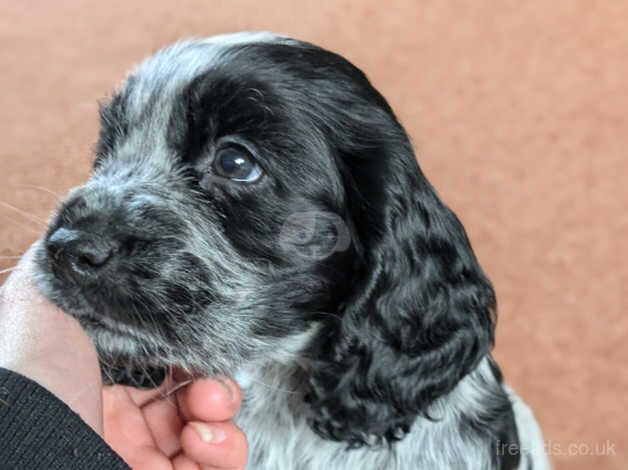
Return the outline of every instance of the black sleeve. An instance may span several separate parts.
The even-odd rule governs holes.
[[[64,403],[53,394],[35,382],[19,374],[0,367],[0,470],[55,469],[105,469],[109,470],[130,469],[123,460],[108,446],[104,440]]]

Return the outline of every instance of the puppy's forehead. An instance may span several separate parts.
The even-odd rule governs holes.
[[[347,125],[349,116],[339,116],[348,109],[355,108],[354,99],[365,101],[360,91],[367,83],[358,70],[339,56],[298,40],[270,33],[239,33],[177,43],[158,52],[139,65],[103,112],[98,155],[115,155],[113,159],[102,158],[101,173],[110,168],[114,172],[123,167],[150,166],[163,174],[180,169],[182,163],[191,162],[219,137],[236,136],[262,150],[256,157],[283,174],[296,171],[305,176],[313,169],[323,171],[336,178],[336,168],[333,161],[328,158],[331,138],[326,133],[331,127]],[[300,160],[299,169],[282,163]]]
[[[141,119],[149,106],[152,115],[167,116],[173,103],[181,90],[200,75],[216,66],[231,53],[248,44],[269,43],[294,43],[290,38],[266,32],[244,32],[215,36],[203,39],[183,41],[163,49],[147,59],[133,71],[127,83],[120,92],[125,95],[125,107],[129,121],[136,121]]]

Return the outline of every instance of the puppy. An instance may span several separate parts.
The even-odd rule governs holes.
[[[236,375],[246,396],[238,421],[250,440],[250,469],[287,470],[545,469],[540,432],[529,409],[502,384],[501,373],[491,357],[495,323],[495,295],[472,250],[460,221],[441,201],[418,167],[409,139],[387,103],[361,71],[340,56],[307,43],[266,33],[241,33],[173,44],[144,62],[101,110],[101,127],[92,176],[86,184],[72,191],[54,216],[38,256],[40,290],[83,324],[96,343],[108,381],[147,385],[159,383],[168,368],[180,368],[198,376]]]

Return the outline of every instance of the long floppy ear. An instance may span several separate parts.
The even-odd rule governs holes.
[[[312,408],[311,425],[323,437],[357,446],[401,439],[418,415],[426,416],[430,404],[453,388],[490,350],[493,343],[495,300],[493,289],[478,264],[463,227],[453,212],[441,202],[419,168],[407,136],[380,96],[363,111],[341,118],[330,132],[336,132],[335,143],[345,183],[348,217],[352,219],[356,267],[352,288],[339,308],[339,320],[327,319],[313,351],[309,371],[310,391],[308,400]]]

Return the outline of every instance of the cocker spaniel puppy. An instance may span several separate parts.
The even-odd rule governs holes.
[[[410,141],[387,103],[361,71],[340,56],[307,43],[266,33],[242,33],[174,44],[145,61],[101,110],[101,128],[92,176],[86,184],[72,191],[54,216],[38,256],[40,289],[50,298],[81,321],[97,345],[107,380],[140,385],[160,382],[166,369],[179,368],[199,376],[234,375],[243,387],[245,400],[238,421],[250,440],[250,469],[287,470],[545,469],[540,432],[529,409],[503,384],[499,369],[490,356],[495,326],[495,295],[489,281],[477,262],[461,223],[437,195],[418,167]]]

